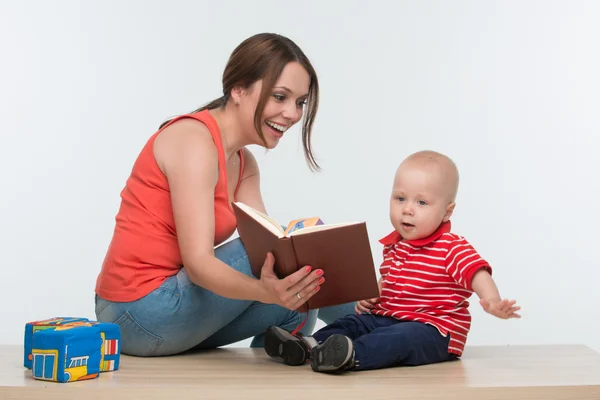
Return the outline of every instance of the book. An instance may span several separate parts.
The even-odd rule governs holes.
[[[259,278],[267,253],[271,252],[275,259],[274,271],[279,278],[283,278],[306,266],[324,270],[325,281],[318,292],[306,302],[298,308],[300,312],[367,299],[379,297],[379,289],[367,230],[365,222],[355,222],[332,224],[326,224],[318,217],[294,219],[284,228],[279,223],[263,213],[243,203],[233,202],[232,206],[236,217],[238,234],[247,252],[253,275]]]

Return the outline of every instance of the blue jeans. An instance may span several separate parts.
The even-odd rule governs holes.
[[[115,323],[119,325],[121,330],[121,353],[138,356],[157,356],[177,354],[194,348],[201,349],[215,348],[253,337],[251,347],[262,347],[266,328],[273,325],[292,331],[308,316],[274,304],[265,304],[255,301],[235,300],[219,296],[191,282],[183,267],[177,274],[165,280],[161,286],[142,298],[132,302],[114,302],[103,299],[96,295],[95,304],[95,312],[98,321]],[[233,268],[247,275],[253,276],[244,246],[237,238],[215,249],[215,256]],[[310,334],[314,328],[318,314],[323,313],[322,318],[326,324],[353,311],[354,303],[310,312],[301,333]]]
[[[421,322],[403,321],[388,317],[365,314],[358,315],[354,314],[343,317],[314,333],[312,337],[321,343],[334,334],[343,334],[353,340],[355,355],[355,370],[370,370],[404,365],[413,366],[449,361],[458,357],[448,352],[449,335],[444,338],[435,327]]]

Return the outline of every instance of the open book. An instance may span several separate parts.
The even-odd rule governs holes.
[[[275,272],[281,279],[306,266],[322,269],[326,280],[319,291],[298,310],[304,312],[310,309],[314,309],[367,299],[379,297],[379,291],[375,269],[365,222],[360,222],[333,224],[325,224],[318,218],[305,218],[292,220],[285,229],[270,217],[240,202],[236,202],[232,204],[236,216],[238,233],[248,255],[253,273],[258,279],[268,252],[272,252],[275,258]]]
[[[329,229],[344,226],[351,225],[355,223],[328,224],[326,226],[319,217],[303,218],[297,219],[290,221],[285,229],[278,223],[276,221],[265,214],[241,202],[235,202],[234,204],[251,217],[270,231],[279,238],[300,234],[304,234],[320,230]]]

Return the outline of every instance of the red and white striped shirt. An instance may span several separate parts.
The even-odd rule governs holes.
[[[471,316],[468,310],[469,303],[467,299],[473,294],[471,283],[473,275],[483,267],[491,274],[491,267],[463,237],[450,232],[451,226],[449,221],[444,223],[429,237],[411,241],[403,241],[401,235],[396,230],[380,240],[384,246],[382,263],[380,267],[380,272],[383,279],[380,301],[370,310],[372,314],[392,317],[403,320],[416,321],[430,324],[437,328],[442,335],[450,334],[448,352],[461,356],[464,348],[471,323]]]

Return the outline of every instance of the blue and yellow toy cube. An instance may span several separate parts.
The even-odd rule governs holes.
[[[112,323],[94,322],[89,322],[89,323],[99,328],[102,340],[100,372],[106,372],[118,370],[120,362],[120,342],[121,334],[119,325]]]
[[[53,330],[57,327],[80,322],[88,322],[88,318],[68,317],[56,317],[51,319],[29,322],[25,324],[24,344],[24,367],[28,369],[32,369],[32,357],[31,353],[33,336],[34,333],[44,330]]]
[[[25,328],[24,361],[24,366],[32,370],[34,378],[59,382],[69,382],[94,378],[100,373],[114,371],[119,368],[120,360],[120,329],[117,324],[91,321],[84,318],[64,317],[57,317],[52,319],[27,323]],[[64,360],[57,364],[58,360]]]
[[[37,332],[33,335],[32,348],[32,372],[35,379],[59,382],[71,382],[97,378],[100,372],[102,341],[99,326],[81,326],[77,327],[65,325],[52,330],[45,330]]]

